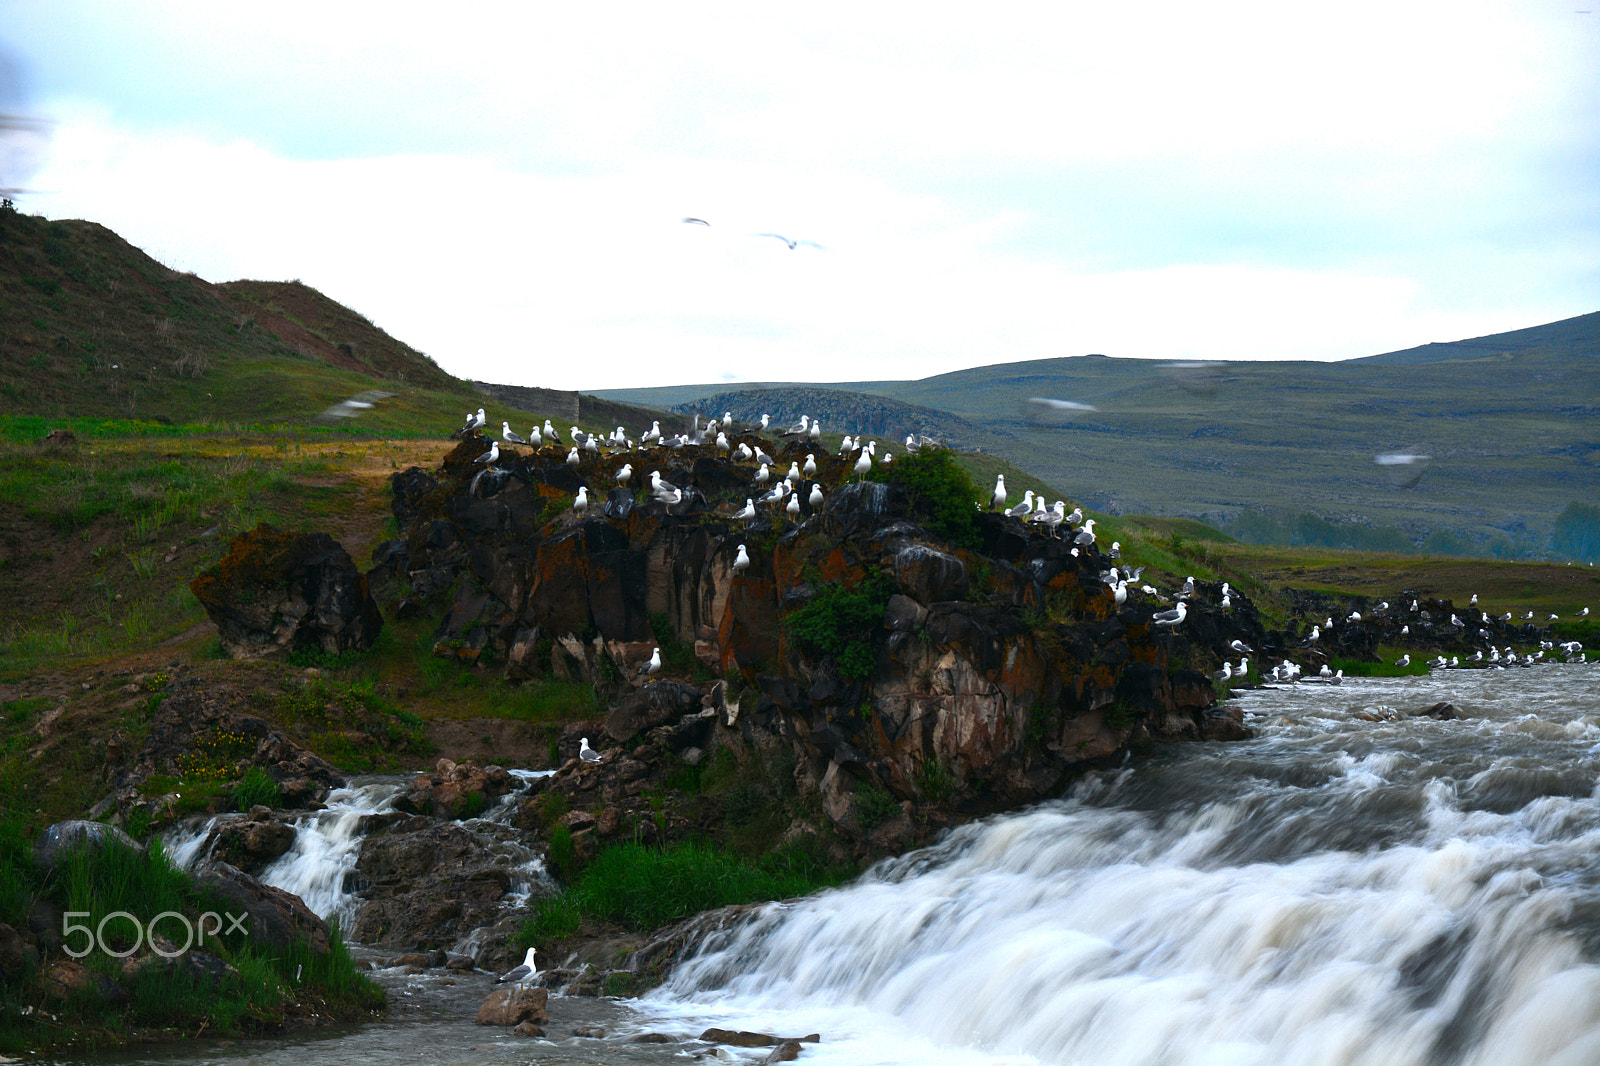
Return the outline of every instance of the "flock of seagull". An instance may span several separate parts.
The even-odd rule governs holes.
[[[803,461],[793,460],[781,479],[774,474],[780,464],[759,445],[729,440],[740,428],[730,412],[702,423],[696,415],[689,433],[664,434],[658,420],[635,442],[621,425],[603,436],[571,425],[565,437],[547,418],[524,438],[503,421],[501,437],[473,462],[492,469],[502,456],[501,446],[568,447],[566,463],[576,469],[585,461],[611,452],[712,445],[726,457],[757,465],[752,481],[754,491],[732,518],[752,524],[766,508],[783,512],[792,523],[803,516],[802,495],[814,514],[826,498],[816,478],[822,431],[821,421],[803,414],[797,423],[776,432],[781,438],[815,444]],[[1004,475],[998,475],[987,508],[1069,542],[1071,556],[1078,557],[1096,546],[1095,520],[1059,498],[1052,505],[1029,488],[1020,502],[1009,508]],[[1537,651],[1519,655],[1511,646],[1501,649],[1491,644],[1487,627],[1478,630],[1487,647],[1466,660],[1440,655],[1426,664],[1433,669],[1450,669],[1464,665],[1498,668],[1583,659],[1582,642],[1542,642]],[[845,435],[837,455],[844,460],[854,458],[851,470],[858,477],[870,472],[874,464],[891,464],[894,455],[874,441]],[[1152,585],[1139,583],[1144,567],[1126,571],[1114,566],[1099,575],[1120,609],[1134,589],[1165,604],[1171,602]],[[1288,659],[1260,674],[1265,683],[1343,682],[1343,672],[1322,665],[1318,674],[1307,677],[1300,666]],[[1188,576],[1172,607],[1154,612],[1151,624],[1171,630],[1185,622],[1196,590],[1194,577]],[[684,502],[685,490],[663,479],[658,469],[648,473],[651,498],[672,508]],[[1213,676],[1224,683],[1248,676],[1250,648],[1235,639],[1230,647],[1242,656],[1237,666],[1228,660]],[[469,413],[456,437],[469,437],[487,425],[484,408]],[[599,502],[590,499],[588,486],[579,486],[571,508],[581,514]],[[636,473],[630,461],[619,467],[614,476],[618,487],[631,487]],[[752,565],[745,543],[739,543],[732,569],[737,576]],[[910,433],[903,443],[908,454],[936,441]],[[659,647],[640,671],[646,679],[661,670]],[[1233,590],[1223,581],[1220,602],[1224,611],[1232,606]],[[1315,625],[1303,645],[1313,646],[1323,637],[1324,625]],[[764,414],[747,428],[771,431],[771,416]],[[579,754],[584,761],[600,760],[585,738]],[[1113,561],[1121,558],[1121,544],[1114,541],[1104,555]],[[1361,613],[1353,610],[1343,623],[1360,624]],[[1468,624],[1452,613],[1449,624],[1462,629]],[[1412,663],[1408,653],[1393,664],[1404,669]],[[1336,623],[1330,615],[1324,626],[1331,635]],[[1419,614],[1419,604],[1413,599],[1409,610]],[[1409,637],[1410,626],[1405,624],[1399,636]],[[1387,612],[1390,604],[1383,602],[1376,611]],[[1523,621],[1533,621],[1533,612],[1528,610]],[[1477,608],[1478,596],[1474,595],[1469,606]],[[1513,621],[1511,611],[1499,620]],[[1586,606],[1577,617],[1590,614]]]

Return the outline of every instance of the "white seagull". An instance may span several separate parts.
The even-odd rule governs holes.
[[[571,508],[581,514],[585,512],[589,506],[589,502],[587,494],[587,488],[580,486]]]
[[[1180,601],[1174,609],[1158,612],[1152,616],[1152,622],[1156,625],[1174,627],[1182,623],[1186,617],[1187,611],[1187,605]]]
[[[485,463],[491,466],[498,460],[499,455],[498,442],[491,442],[491,449],[476,459],[474,463]]]
[[[521,985],[525,985],[537,976],[538,972],[535,960],[536,948],[528,947],[523,963],[509,971],[497,977],[496,983],[515,983]],[[587,738],[584,738],[581,753],[586,760],[593,752],[587,748]],[[593,759],[599,760],[596,754]]]
[[[636,676],[653,676],[658,673],[661,667],[661,658],[659,646],[652,651],[651,659],[639,669]]]
[[[737,520],[752,520],[758,515],[752,498],[747,498],[746,503],[744,508],[733,516]]]
[[[503,421],[503,438],[506,442],[516,444],[528,444],[527,440],[514,432],[509,425],[509,421]]]
[[[632,469],[631,464],[625,463],[617,472],[616,477],[616,481],[619,486],[624,486],[628,484],[632,477]]]
[[[989,502],[989,511],[1004,510],[1007,498],[1007,491],[1005,486],[1003,474],[997,476],[997,481]]]
[[[746,545],[742,543],[738,545],[736,558],[732,566],[733,573],[737,575],[741,574],[749,568],[751,562],[746,549]]]

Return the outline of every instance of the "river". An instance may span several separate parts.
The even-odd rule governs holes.
[[[1258,690],[1238,697],[1258,737],[1248,742],[1168,745],[1153,756],[1085,778],[1067,798],[964,827],[929,849],[881,864],[849,887],[771,908],[679,968],[669,984],[638,1001],[550,1000],[552,1040],[519,1040],[469,1024],[487,977],[443,987],[439,978],[379,972],[398,1004],[391,1020],[317,1040],[233,1044],[96,1061],[272,1063],[573,1063],[679,1061],[704,1046],[691,1039],[708,1026],[823,1036],[800,1061],[822,1064],[1169,1064],[1177,1066],[1280,1064],[1596,1064],[1600,1055],[1600,666],[1547,666]],[[679,1038],[673,1045],[624,1045],[624,1038],[648,1030]],[[1456,706],[1459,721],[1412,716],[1440,700]],[[567,1035],[588,1023],[608,1029],[604,1042]],[[761,1061],[766,1050],[735,1052],[739,1061]]]

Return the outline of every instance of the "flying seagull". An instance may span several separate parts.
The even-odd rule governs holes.
[[[702,219],[694,217],[684,217],[681,223],[690,224],[694,224],[709,227],[710,223]]]
[[[767,232],[755,234],[755,236],[775,238],[785,243],[791,252],[801,245],[823,250],[823,246],[813,241],[802,239],[791,239],[780,234]]]

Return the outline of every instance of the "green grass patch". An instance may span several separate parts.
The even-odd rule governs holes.
[[[816,591],[809,602],[785,616],[782,623],[792,637],[811,654],[832,657],[837,661],[840,676],[851,681],[864,681],[877,669],[873,646],[882,627],[883,613],[894,590],[893,582],[886,575],[874,573],[852,589],[838,583],[811,582]]]
[[[653,929],[719,906],[802,896],[843,882],[848,872],[826,867],[817,855],[803,849],[780,850],[754,862],[706,843],[692,841],[660,848],[633,843],[615,844],[603,850],[564,894],[542,902],[520,935],[523,944],[537,944],[572,932],[582,920],[608,922],[636,930]]]

